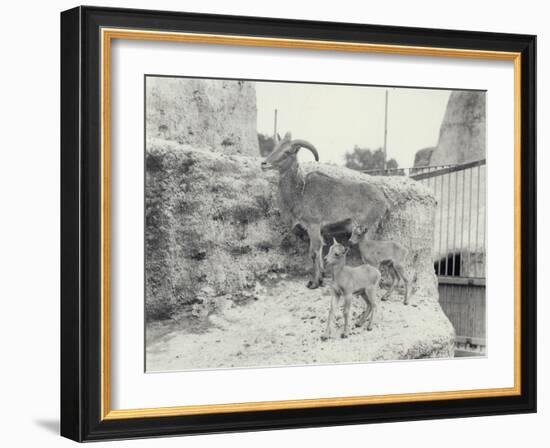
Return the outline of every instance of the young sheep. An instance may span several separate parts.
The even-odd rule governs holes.
[[[349,321],[352,297],[354,293],[360,294],[365,301],[366,305],[366,309],[360,317],[356,325],[358,327],[362,326],[368,320],[367,331],[372,330],[372,324],[376,307],[376,291],[381,275],[378,269],[372,266],[366,265],[362,265],[355,267],[346,266],[346,256],[348,249],[333,239],[333,243],[325,259],[327,268],[332,270],[332,297],[327,322],[326,330],[321,339],[326,341],[331,335],[331,328],[335,310],[338,305],[340,297],[344,297],[344,328],[341,338],[347,338],[349,333]]]
[[[410,282],[405,272],[405,260],[408,253],[407,249],[398,243],[391,241],[381,241],[369,240],[366,235],[368,229],[364,226],[358,225],[352,229],[352,233],[349,242],[352,244],[358,244],[363,263],[378,267],[382,266],[386,267],[389,274],[392,279],[392,283],[390,288],[383,296],[381,300],[385,301],[394,290],[400,280],[402,280],[405,286],[405,292],[404,305],[407,305],[410,292]]]

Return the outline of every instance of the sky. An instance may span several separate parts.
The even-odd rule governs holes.
[[[415,153],[420,149],[437,145],[440,126],[451,91],[392,87],[351,86],[335,85],[274,82],[256,82],[257,108],[257,127],[259,132],[269,135],[273,135],[274,123],[274,109],[278,110],[278,131],[282,136],[289,130],[293,137],[308,140],[318,149],[321,161],[344,165],[344,153],[353,150],[355,145],[365,148],[376,149],[383,146],[384,136],[384,114],[385,92],[388,91],[388,126],[387,147],[388,159],[395,158],[400,167],[412,167]],[[311,158],[311,154],[303,150],[300,154],[301,161]]]

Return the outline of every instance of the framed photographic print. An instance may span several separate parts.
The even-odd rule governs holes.
[[[61,13],[61,233],[62,237],[61,434],[80,441],[536,412],[536,301],[535,36],[88,7],[80,7]]]

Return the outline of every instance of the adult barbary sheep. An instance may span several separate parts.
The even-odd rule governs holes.
[[[263,170],[274,169],[279,171],[279,182],[278,186],[282,211],[292,218],[292,227],[299,225],[306,230],[310,241],[309,254],[313,263],[312,277],[306,285],[310,288],[317,288],[322,282],[323,265],[322,250],[324,243],[321,232],[325,227],[338,225],[350,234],[352,230],[352,222],[360,223],[375,231],[381,219],[389,210],[389,203],[380,189],[368,183],[368,178],[361,182],[329,176],[321,172],[313,171],[304,176],[297,159],[297,154],[300,148],[306,148],[312,152],[316,161],[320,161],[318,152],[312,144],[304,140],[292,140],[288,132],[283,139],[279,138],[272,152],[261,164]]]

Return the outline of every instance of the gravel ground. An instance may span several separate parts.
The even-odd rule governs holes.
[[[163,371],[178,370],[344,363],[435,357],[454,357],[454,329],[434,299],[413,294],[409,306],[402,305],[403,293],[395,291],[388,301],[379,303],[378,312],[370,333],[364,328],[352,328],[348,339],[341,339],[340,334],[343,328],[343,318],[340,311],[336,319],[336,327],[330,340],[323,342],[320,337],[325,328],[330,298],[328,286],[311,291],[305,287],[306,280],[286,278],[264,286],[258,285],[255,292],[246,303],[237,305],[230,296],[218,298],[218,310],[201,321],[184,319],[149,326],[146,362],[148,371]],[[352,304],[352,315],[355,320],[363,310],[364,302],[357,296]]]

